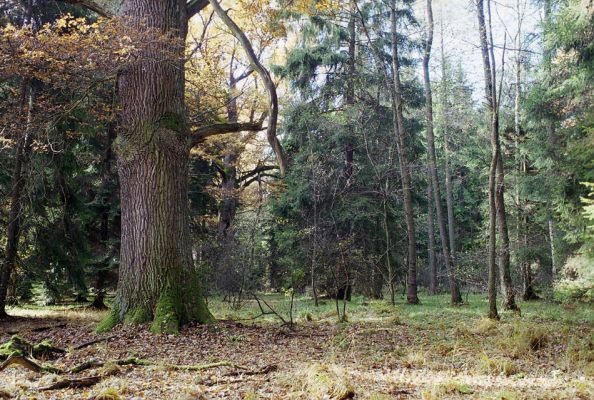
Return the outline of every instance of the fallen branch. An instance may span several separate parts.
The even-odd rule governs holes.
[[[79,373],[89,369],[98,368],[110,363],[120,366],[132,365],[145,366],[154,365],[149,361],[140,359],[136,357],[131,357],[125,359],[108,362],[99,361],[95,360],[90,360],[77,365],[69,370],[70,373]]]
[[[42,367],[38,364],[31,360],[23,356],[16,355],[18,356],[11,356],[0,365],[0,372],[12,365],[19,365],[34,372],[42,372]]]
[[[264,375],[278,370],[278,366],[275,364],[272,364],[265,366],[257,370],[239,371],[235,371],[225,374],[225,376],[249,375]]]
[[[116,335],[110,335],[112,336],[108,336],[91,340],[86,342],[84,342],[72,348],[75,350],[79,350],[86,347],[105,341],[113,339]]]
[[[19,365],[25,368],[35,372],[43,372],[61,374],[64,372],[62,369],[45,364],[41,365],[38,364],[34,361],[24,356],[19,355],[15,355],[10,357],[6,360],[0,365],[0,371],[5,369],[12,365]]]
[[[206,364],[196,365],[171,365],[170,367],[177,370],[194,371],[199,371],[213,368],[222,367],[229,367],[243,370],[247,370],[249,368],[227,361],[222,361],[218,362]]]
[[[101,375],[92,376],[83,378],[72,379],[70,378],[61,380],[51,384],[47,386],[37,388],[38,391],[42,391],[55,390],[69,388],[82,388],[92,386],[100,382],[105,376]]]
[[[54,329],[66,327],[68,325],[65,323],[59,323],[61,324],[57,324],[32,328],[21,330],[12,330],[6,331],[6,333],[12,335],[17,334],[21,334],[25,332],[39,332]]]
[[[253,319],[259,318],[259,317],[267,315],[273,315],[277,317],[281,322],[282,320],[283,325],[288,327],[293,332],[294,328],[292,320],[288,321],[281,315],[267,302],[263,299],[259,299],[255,293],[252,293],[252,297],[253,296],[259,308],[261,313],[257,316],[253,317]],[[267,307],[269,311],[266,311],[262,305],[263,302]]]

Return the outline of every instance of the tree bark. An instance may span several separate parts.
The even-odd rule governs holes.
[[[104,301],[106,292],[105,288],[109,273],[108,269],[111,264],[112,253],[112,246],[109,241],[110,237],[110,223],[109,218],[112,196],[110,194],[105,201],[101,215],[100,230],[100,239],[103,245],[105,264],[100,266],[96,274],[95,287],[95,297],[90,307],[97,309],[107,309]],[[102,190],[106,190],[109,186],[109,182],[114,178],[112,170],[113,158],[113,151],[112,147],[115,136],[115,121],[108,123],[105,153],[103,163]]]
[[[423,60],[423,71],[425,95],[426,127],[428,159],[428,167],[430,178],[438,225],[442,247],[442,251],[450,283],[451,304],[457,304],[462,302],[462,300],[455,277],[455,271],[453,267],[449,248],[444,215],[441,200],[441,191],[436,166],[436,157],[433,124],[433,106],[429,67],[433,37],[433,15],[432,11],[431,0],[427,0],[427,24],[428,28]]]
[[[448,109],[449,105],[448,98],[448,92],[446,71],[445,50],[443,40],[443,25],[442,23],[441,36],[441,54],[442,88],[443,92],[441,98],[442,102],[443,124],[443,130],[444,162],[445,160],[444,170],[446,185],[446,202],[448,222],[449,249],[450,253],[452,268],[455,272],[457,266],[456,253],[456,244],[455,223],[453,207],[453,187],[450,162],[449,135],[449,122]]]
[[[26,173],[29,162],[33,137],[33,133],[31,129],[34,99],[34,89],[31,81],[24,78],[21,84],[20,99],[20,108],[22,115],[26,115],[26,120],[24,130],[18,139],[16,146],[15,165],[12,178],[12,185],[10,199],[10,209],[8,217],[6,250],[4,256],[4,261],[0,266],[0,319],[7,318],[6,307],[6,303],[10,279],[15,267],[18,249],[18,244],[20,236],[20,222],[22,207],[22,195],[26,182]],[[23,21],[23,27],[29,26],[33,27],[33,0],[28,0],[26,3],[25,13]]]
[[[211,318],[202,296],[197,274],[193,266],[189,228],[188,199],[189,131],[187,124],[184,100],[184,43],[187,30],[187,20],[185,0],[124,0],[120,13],[130,25],[138,29],[153,29],[171,39],[171,43],[157,43],[144,52],[138,63],[123,71],[118,77],[118,96],[121,107],[120,130],[115,144],[121,196],[121,258],[118,287],[112,313],[99,325],[98,330],[105,330],[120,322],[140,323],[152,322],[151,330],[155,332],[176,332],[181,324],[189,322],[208,322]]]
[[[353,2],[351,5],[348,27],[349,36],[348,40],[348,55],[346,83],[345,103],[347,112],[352,113],[351,109],[355,102],[355,89],[354,85],[355,75],[356,27],[356,16]],[[346,185],[350,187],[353,171],[354,150],[353,141],[353,129],[351,124],[349,130],[350,137],[345,146],[345,173]]]
[[[15,165],[12,178],[12,187],[10,197],[11,203],[8,218],[8,222],[6,238],[6,247],[4,261],[1,266],[0,275],[0,319],[7,318],[6,307],[8,288],[11,275],[15,268],[17,258],[18,244],[20,237],[20,226],[23,201],[23,193],[26,183],[26,175],[29,163],[33,137],[33,133],[31,128],[34,102],[34,91],[32,83],[27,80],[22,82],[21,93],[21,109],[26,112],[26,121],[24,131],[18,139],[16,147]]]
[[[553,282],[556,279],[557,273],[556,253],[555,248],[555,229],[554,220],[549,216],[548,224],[549,242],[550,246],[551,260],[551,268],[552,278]]]
[[[492,80],[492,94],[491,99],[492,121],[492,135],[496,137],[497,152],[496,171],[496,181],[495,204],[499,231],[501,243],[501,248],[499,254],[499,265],[500,283],[502,295],[502,305],[505,310],[518,310],[515,300],[514,290],[511,278],[510,263],[510,248],[509,233],[507,221],[507,216],[505,208],[505,178],[503,160],[499,137],[499,95],[497,92],[496,67],[494,52],[494,45],[492,32],[490,0],[487,1],[488,19],[489,46]]]
[[[483,0],[477,0],[477,12],[483,64],[483,68],[485,79],[485,91],[487,102],[491,115],[491,146],[492,154],[489,172],[488,188],[489,208],[489,229],[488,252],[488,292],[489,308],[488,317],[494,319],[499,319],[496,301],[496,278],[497,274],[496,255],[496,210],[495,199],[496,195],[495,190],[496,171],[499,158],[499,148],[498,125],[494,106],[493,89],[494,82],[492,80],[491,67],[492,69],[488,47]]]
[[[221,188],[221,194],[222,198],[219,207],[219,215],[218,230],[219,238],[224,247],[227,243],[228,239],[233,238],[234,234],[232,226],[235,218],[237,206],[236,190],[237,184],[237,169],[236,165],[238,156],[234,148],[227,149],[222,161],[223,170]],[[234,62],[234,55],[232,55],[229,70],[229,85],[230,99],[227,106],[227,115],[229,122],[236,123],[238,119],[237,97],[234,95],[237,81],[235,77]]]
[[[392,248],[390,231],[389,229],[388,208],[387,199],[389,188],[389,181],[386,177],[385,182],[384,193],[382,202],[383,210],[383,225],[385,241],[385,247],[386,267],[387,279],[388,287],[390,295],[390,301],[392,305],[395,305],[395,287],[394,287],[396,278],[391,256],[391,248]]]
[[[510,268],[510,249],[509,232],[507,222],[507,216],[505,208],[504,191],[505,191],[503,163],[500,149],[498,152],[498,159],[496,173],[496,204],[498,224],[501,243],[501,248],[499,254],[499,264],[500,282],[502,294],[502,305],[505,310],[517,310],[518,307],[515,301],[515,297]]]
[[[397,26],[397,11],[396,0],[391,0],[391,36],[392,58],[393,88],[393,123],[397,137],[403,193],[403,199],[407,231],[407,237],[408,241],[407,252],[408,275],[407,284],[407,302],[411,304],[416,304],[419,302],[417,294],[417,272],[416,265],[417,261],[414,212],[412,198],[412,182],[410,170],[407,141],[407,133],[403,116],[402,91],[400,77],[400,67],[398,57]]]
[[[428,192],[428,258],[430,277],[429,294],[433,295],[437,295],[437,267],[436,260],[435,243],[434,220],[434,216],[432,200],[433,197],[431,181],[430,183],[429,181],[427,190]]]

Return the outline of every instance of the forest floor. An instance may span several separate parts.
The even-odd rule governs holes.
[[[332,399],[594,399],[594,306],[585,304],[563,305],[539,301],[520,304],[523,314],[503,313],[500,323],[485,319],[486,303],[483,295],[469,295],[467,304],[459,307],[448,306],[448,296],[421,296],[421,305],[406,305],[401,298],[395,308],[384,301],[370,301],[356,296],[347,306],[348,322],[337,323],[335,301],[327,300],[316,308],[309,299],[296,299],[294,313],[296,324],[293,330],[283,327],[273,314],[256,318],[260,313],[255,301],[246,301],[238,311],[217,299],[211,299],[209,306],[219,322],[209,326],[187,326],[177,335],[153,335],[144,327],[122,326],[107,334],[94,334],[92,329],[104,314],[71,307],[11,308],[8,313],[19,317],[0,324],[0,344],[17,334],[34,344],[46,340],[67,352],[37,360],[65,370],[88,360],[105,361],[106,365],[74,374],[36,373],[15,364],[0,373],[0,398],[45,399]],[[75,379],[89,376],[105,376],[96,384],[87,388],[52,390],[37,390],[66,378]],[[286,318],[289,300],[280,295],[262,295],[266,302]],[[113,361],[136,357],[150,365],[115,365]],[[75,349],[78,345],[106,337],[110,339]]]

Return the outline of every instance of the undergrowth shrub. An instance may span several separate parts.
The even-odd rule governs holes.
[[[314,400],[323,400],[327,399],[334,400],[344,400],[354,398],[356,392],[348,379],[348,374],[346,369],[334,364],[330,365],[314,363],[298,369],[281,379],[290,389],[289,398],[306,398]]]
[[[486,354],[483,354],[480,360],[478,367],[481,372],[492,375],[497,375],[510,376],[516,374],[518,370],[512,360],[505,357],[491,357]]]
[[[517,322],[505,327],[499,340],[499,346],[503,352],[513,358],[520,358],[540,349],[546,346],[551,339],[549,334],[546,329],[540,326]]]

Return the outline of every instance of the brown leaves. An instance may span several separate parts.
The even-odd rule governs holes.
[[[59,88],[79,88],[85,84],[113,79],[120,70],[127,67],[141,59],[150,48],[152,58],[157,57],[153,49],[160,49],[159,60],[169,60],[176,52],[170,52],[165,49],[176,45],[176,40],[151,29],[135,29],[123,19],[99,19],[92,23],[83,18],[75,18],[68,14],[51,24],[45,24],[37,33],[28,28],[18,29],[10,25],[0,31],[0,75],[5,78],[14,76],[26,79],[36,79],[46,84]]]

